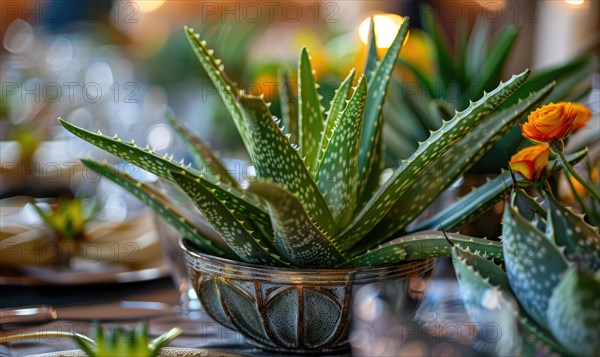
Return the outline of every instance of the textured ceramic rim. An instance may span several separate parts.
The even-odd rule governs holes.
[[[399,279],[422,274],[431,270],[436,262],[434,258],[412,261],[394,265],[384,266],[337,269],[317,269],[285,268],[257,265],[231,260],[197,252],[187,242],[186,238],[180,238],[180,245],[186,254],[186,261],[190,268],[207,274],[236,279],[243,277],[257,281],[294,285],[320,284],[345,283],[350,283],[359,285],[393,279]]]

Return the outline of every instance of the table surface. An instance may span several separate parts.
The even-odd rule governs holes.
[[[46,323],[12,327],[0,327],[0,337],[17,333],[59,330],[68,331],[91,335],[92,320],[93,316],[98,316],[99,307],[108,303],[118,303],[122,301],[139,301],[164,303],[175,307],[179,306],[179,293],[169,277],[151,281],[123,284],[79,286],[0,286],[0,308],[45,304],[55,306],[59,312],[61,307],[81,306],[82,311],[89,314],[90,318],[77,320],[58,320]],[[147,319],[152,339],[173,327],[180,327],[185,332],[170,344],[171,347],[201,348],[250,356],[260,356],[271,355],[245,343],[242,336],[217,324],[201,310],[190,313],[183,313],[176,308],[161,315]],[[439,325],[439,320],[445,314],[451,318],[454,323],[465,319],[464,309],[457,294],[456,280],[447,275],[434,273],[434,277],[426,294],[431,295],[427,304],[423,300],[421,305],[427,305],[427,309],[421,309],[420,314],[428,319],[432,316],[435,327]],[[69,338],[58,339],[46,337],[42,338],[0,345],[0,356],[23,356],[77,349]],[[428,340],[416,351],[421,355],[433,355],[440,352],[442,347],[445,355],[475,355],[472,350],[466,349],[464,343],[449,343],[435,335],[435,328],[428,330],[427,338],[422,334],[415,337],[422,341]],[[110,326],[118,325],[130,328],[138,326],[143,322],[139,318],[131,320],[123,319],[101,323]],[[391,331],[399,326],[387,326],[385,320],[376,320],[377,328]],[[436,270],[447,270],[447,265],[438,263]],[[336,356],[349,356],[349,351]],[[383,337],[394,339],[398,337],[391,335]],[[410,343],[402,342],[410,347]]]
[[[127,301],[144,301],[165,303],[177,307],[179,303],[179,293],[169,278],[152,281],[122,285],[115,284],[80,287],[48,286],[29,287],[15,286],[0,286],[1,307],[8,307],[44,304],[55,306],[60,313],[60,307],[70,307],[78,305],[92,316],[97,316],[93,307],[112,302]],[[210,350],[237,353],[245,355],[265,355],[262,352],[245,343],[241,335],[222,327],[212,320],[202,310],[184,314],[176,308],[157,317],[152,317],[147,320],[152,338],[173,327],[181,327],[185,332],[171,343],[171,347],[205,348]],[[45,337],[32,340],[16,342],[0,346],[0,356],[23,356],[77,349],[70,339]],[[4,336],[23,332],[68,331],[89,335],[92,327],[92,321],[79,320],[75,321],[58,320],[42,324],[0,328],[0,335]],[[142,323],[138,320],[121,320],[117,322],[103,322],[102,325],[119,326],[133,328]]]

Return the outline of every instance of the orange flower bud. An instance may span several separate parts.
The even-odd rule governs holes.
[[[513,172],[518,173],[526,179],[533,182],[538,181],[547,168],[550,148],[545,144],[540,144],[525,148],[512,156],[509,164]]]
[[[527,122],[520,125],[524,137],[536,143],[544,143],[562,139],[568,135],[573,129],[573,123],[577,115],[571,108],[569,103],[559,103],[557,104],[551,103],[540,108],[530,113]]]
[[[576,116],[573,122],[573,130],[581,129],[589,121],[591,117],[591,113],[590,109],[585,106],[578,103],[568,103],[573,113],[576,113]]]

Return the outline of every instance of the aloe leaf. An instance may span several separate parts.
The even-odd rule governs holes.
[[[419,89],[424,90],[428,97],[432,98],[436,98],[437,89],[436,87],[424,72],[419,68],[412,63],[405,60],[401,58],[398,58],[397,63],[409,70],[415,76],[419,84],[423,87]],[[393,77],[392,82],[401,82],[394,78]],[[408,99],[409,97],[408,95],[402,99]]]
[[[437,98],[429,105],[433,107],[432,111],[439,113],[443,121],[451,120],[455,113],[455,109],[453,105],[449,102],[441,98]],[[439,125],[434,128],[436,130]]]
[[[594,58],[578,71],[570,75],[561,77],[557,82],[558,83],[554,92],[548,97],[547,102],[557,102],[566,100],[575,89],[581,88],[583,82],[584,83],[584,88],[591,88],[590,80],[590,76],[600,68],[599,63],[597,58]]]
[[[224,71],[224,66],[220,59],[216,59],[213,55],[214,51],[206,46],[206,41],[200,40],[199,34],[196,34],[193,29],[186,26],[185,31],[189,42],[194,52],[220,95],[234,122],[246,148],[249,150],[250,144],[250,140],[242,116],[241,112],[236,98],[242,93],[233,82],[229,80]]]
[[[168,179],[170,171],[191,171],[190,165],[185,165],[182,161],[178,163],[174,162],[167,154],[160,156],[152,149],[148,147],[144,148],[138,147],[133,140],[130,142],[125,142],[115,135],[113,138],[106,136],[99,132],[95,133],[78,127],[59,118],[60,124],[67,130],[86,141],[118,157],[160,177]]]
[[[310,218],[322,228],[327,234],[332,235],[336,233],[338,229],[326,203],[317,186],[313,180],[305,163],[274,120],[263,100],[257,97],[241,96],[240,103],[252,141],[251,154],[252,160],[255,166],[258,178],[272,181],[281,185],[288,190],[300,200]]]
[[[176,172],[172,172],[173,179],[194,203],[198,209],[210,224],[220,235],[232,250],[244,261],[249,263],[282,266],[287,265],[281,258],[264,245],[260,235],[249,227],[246,222],[236,216],[236,212],[228,208],[223,201],[218,198],[214,191],[204,186],[201,181],[189,175]]]
[[[502,104],[501,108],[506,108],[515,104],[519,98],[525,98],[529,93],[537,91],[554,81],[558,83],[551,96],[548,97],[547,102],[560,100],[568,86],[563,89],[563,81],[574,76],[578,76],[579,73],[589,74],[592,70],[598,66],[597,61],[587,57],[580,57],[560,66],[551,68],[546,70],[533,73],[523,86],[516,91],[515,95]],[[570,88],[574,85],[570,83]]]
[[[437,130],[443,123],[442,116],[435,105],[431,103],[435,103],[434,100],[428,97],[422,98],[426,95],[422,93],[416,94],[406,92],[403,93],[406,104],[416,115],[427,130],[427,134],[432,130]],[[449,119],[453,117],[455,113],[454,109],[452,109],[452,114]],[[391,82],[394,83],[395,79]]]
[[[425,231],[404,236],[393,240],[363,254],[359,255],[342,265],[342,267],[351,266],[355,267],[394,264],[404,261],[416,260],[451,255],[451,244],[448,240],[454,244],[459,244],[464,247],[469,247],[471,250],[484,252],[495,260],[502,261],[502,243],[484,239],[471,237],[458,234],[447,234],[437,231]],[[351,251],[351,255],[354,256],[361,253],[357,251]]]
[[[290,140],[295,143],[298,143],[298,116],[297,97],[297,93],[294,92],[292,83],[290,78],[290,74],[288,70],[281,69],[279,72],[279,86],[278,86],[281,105],[282,120],[290,135]]]
[[[379,60],[377,52],[377,48],[375,32],[375,22],[373,17],[371,17],[370,20],[369,32],[367,53],[367,57],[363,73],[369,82],[374,74],[378,64]]]
[[[323,109],[320,100],[311,65],[307,49],[304,46],[301,51],[298,69],[299,91],[298,99],[299,115],[299,139],[300,151],[303,157],[305,157],[309,167],[313,166],[317,156],[321,135],[324,129]]]
[[[503,248],[506,270],[512,290],[520,303],[527,312],[536,322],[544,327],[548,327],[546,314],[549,299],[553,290],[559,282],[568,265],[562,253],[555,247],[551,241],[528,221],[519,214],[510,204],[506,204],[504,209],[503,226]]]
[[[538,217],[546,217],[546,211],[541,205],[535,198],[528,195],[524,190],[520,188],[516,188],[511,198],[511,204],[517,208],[517,210],[522,217],[531,222],[532,222]]]
[[[578,266],[590,272],[594,272],[600,269],[600,236],[595,228],[587,224],[580,215],[575,214],[571,209],[564,207],[550,194],[545,194],[548,208],[547,224],[552,226],[553,239],[556,245],[560,247],[565,247],[565,254],[567,258]]]
[[[183,330],[177,327],[175,327],[164,333],[152,341],[150,347],[153,351],[153,356],[158,356],[160,352],[160,349],[166,346],[184,332]]]
[[[268,214],[263,207],[262,203],[259,202],[256,197],[250,195],[245,191],[240,191],[222,184],[213,184],[202,177],[190,172],[181,172],[199,182],[206,188],[212,191],[217,198],[223,202],[224,202],[228,209],[235,211],[237,215],[257,225],[264,226],[270,226],[270,219]]]
[[[393,77],[388,89],[388,98],[384,105],[384,122],[383,137],[386,148],[400,147],[399,154],[392,162],[396,163],[409,156],[417,149],[419,140],[424,140],[428,137],[429,133],[428,123],[412,107],[407,98],[413,98],[412,88]],[[419,105],[425,107],[423,103],[430,100],[428,95],[417,89],[419,94],[415,98]]]
[[[38,215],[38,216],[42,218],[44,224],[51,228],[52,231],[56,232],[60,232],[62,231],[62,227],[55,221],[57,220],[52,219],[51,213],[45,212],[47,211],[41,208],[36,204],[32,204],[32,206]]]
[[[380,173],[380,169],[377,164],[382,155],[381,150],[381,133],[383,126],[383,121],[382,110],[393,68],[403,43],[408,33],[410,22],[408,17],[405,17],[401,26],[395,38],[383,59],[382,59],[369,83],[364,115],[364,123],[361,138],[359,161],[359,187],[358,194],[361,195],[367,185],[367,181],[375,179],[378,181]]]
[[[510,287],[505,273],[497,265],[476,253],[471,252],[468,248],[462,249],[458,244],[452,248],[452,260],[459,287],[460,294],[467,314],[471,320],[480,326],[485,326],[492,321],[504,325],[514,322],[506,318],[510,313],[514,300],[511,301]],[[516,341],[510,337],[501,341],[491,341],[487,342],[502,344],[503,348],[508,348],[507,343],[513,345]],[[501,328],[509,326],[498,326]]]
[[[448,206],[441,211],[414,226],[408,228],[409,233],[423,230],[434,229],[441,227],[451,231],[459,229],[492,207],[503,199],[505,192],[509,190],[512,186],[512,180],[509,172],[504,172],[479,187],[473,190],[452,204]]]
[[[232,177],[224,164],[208,146],[197,136],[193,133],[182,123],[173,116],[167,114],[167,118],[170,124],[173,128],[183,140],[197,164],[204,168],[206,168],[208,172],[216,176],[217,180],[234,187],[238,187],[236,180]]]
[[[236,258],[235,254],[227,247],[223,247],[215,244],[214,240],[219,238],[207,239],[206,237],[215,236],[208,227],[199,227],[193,223],[191,218],[175,204],[168,199],[164,194],[150,185],[136,181],[128,175],[117,170],[107,165],[90,160],[81,159],[83,164],[97,173],[119,185],[142,201],[181,233],[185,237],[192,241],[204,252],[213,255],[228,258]]]
[[[464,21],[460,21],[456,23],[454,34],[455,43],[454,48],[454,54],[456,58],[455,66],[458,71],[457,73],[457,77],[459,81],[469,83],[471,82],[468,77],[466,68],[467,68],[466,64],[468,53],[469,38],[468,23]]]
[[[336,91],[327,114],[326,124],[319,146],[316,165],[317,171],[315,176],[317,176],[324,156],[331,141],[335,130],[339,124],[339,117],[347,102],[347,98],[351,88],[355,73],[353,68],[349,74]]]
[[[414,180],[400,197],[381,222],[373,229],[377,234],[376,243],[385,241],[395,233],[403,229],[411,222],[467,170],[471,168],[506,132],[538,105],[540,101],[548,95],[554,86],[550,85],[537,93],[533,94],[527,99],[504,111],[490,116],[482,121],[480,125],[473,129],[471,133],[452,147],[440,158],[430,166],[438,175],[436,179],[420,180]],[[443,226],[447,230],[455,229]]]
[[[467,54],[465,61],[466,72],[470,79],[474,79],[480,71],[486,57],[491,29],[490,23],[482,17],[478,17],[476,21],[470,36],[467,47]],[[474,92],[479,94],[480,92]]]
[[[600,349],[599,329],[600,325],[600,282],[587,273],[578,271],[572,266],[564,275],[552,294],[547,311],[547,318],[550,329],[558,341],[573,354],[583,356],[591,356],[597,354]]]
[[[423,27],[430,36],[436,50],[436,57],[435,57],[439,78],[441,82],[439,87],[440,93],[439,97],[446,97],[446,89],[450,83],[451,80],[457,72],[454,67],[452,57],[449,48],[449,41],[443,35],[444,31],[441,30],[435,17],[438,13],[433,10],[430,6],[423,6],[421,9],[421,16],[423,23]]]
[[[565,353],[564,349],[555,341],[550,332],[546,330],[533,321],[526,313],[515,306],[516,300],[510,288],[506,273],[495,263],[477,253],[472,252],[457,245],[453,249],[453,262],[460,288],[461,294],[468,313],[472,319],[476,319],[477,310],[481,308],[488,309],[498,307],[504,312],[508,312],[529,332],[540,342],[560,353]],[[489,297],[496,297],[500,294],[499,304],[490,306],[490,302],[496,302]],[[487,302],[487,306],[482,305]],[[502,341],[508,343],[509,341]]]
[[[94,145],[106,151],[147,171],[165,179],[172,181],[171,171],[184,172],[202,181],[204,185],[215,192],[220,200],[226,201],[229,208],[250,219],[268,224],[269,220],[268,214],[262,209],[260,201],[256,198],[236,188],[224,184],[209,177],[203,177],[198,175],[191,169],[189,165],[184,165],[182,161],[178,163],[173,162],[167,155],[161,156],[157,155],[153,150],[147,147],[142,149],[132,142],[125,142],[117,137],[110,138],[99,133],[94,133],[75,126],[59,118],[61,125],[77,136]]]
[[[360,194],[357,207],[361,209],[368,203],[370,199],[380,187],[381,173],[384,168],[384,164],[382,159],[383,153],[383,124],[380,130],[377,131],[373,143],[373,150],[370,157],[370,162],[367,170],[368,174],[365,181],[359,179],[359,183],[358,187]]]
[[[474,275],[483,281],[485,280],[489,287],[494,287],[499,289],[501,293],[508,297],[507,302],[511,301],[511,296],[509,282],[506,274],[501,267],[487,257],[484,253],[474,252],[468,247],[464,247],[458,242],[452,249],[453,264],[457,273],[457,277],[462,291],[463,285],[466,281],[468,287],[471,283],[477,285],[479,282],[474,279],[464,279],[465,277],[460,275],[461,272],[466,272],[475,273]]]
[[[508,190],[512,188],[512,180],[510,172],[504,171],[499,175],[491,180],[462,197],[457,201],[431,217],[416,225],[408,230],[410,232],[439,228],[440,226],[448,230],[455,230],[459,229],[502,200]],[[585,149],[576,153],[567,156],[567,160],[573,165],[583,159],[589,150]],[[548,167],[555,167],[555,173],[563,168],[559,163],[555,165],[555,161],[551,161]],[[517,174],[516,177],[519,184],[526,184],[529,182]]]
[[[262,182],[251,183],[249,190],[260,196],[267,202],[271,215],[272,223],[275,233],[275,242],[279,252],[294,264],[303,267],[328,267],[338,264],[346,259],[332,241],[330,236],[309,217],[302,204],[293,194],[278,184]]]
[[[518,35],[518,31],[517,27],[512,25],[506,27],[494,41],[494,45],[491,49],[477,76],[474,77],[474,83],[478,84],[475,88],[475,93],[479,93],[493,85],[497,80],[512,49],[516,41]]]
[[[500,84],[493,92],[487,93],[478,101],[471,104],[466,110],[457,113],[453,119],[443,124],[441,128],[431,134],[428,140],[420,145],[417,151],[401,165],[376,193],[350,224],[340,235],[340,244],[344,249],[353,246],[372,229],[385,215],[389,210],[406,191],[415,180],[419,180],[419,175],[423,174],[427,168],[472,130],[476,126],[491,112],[517,89],[527,77],[529,70],[512,77],[508,82]]]
[[[74,334],[73,339],[78,348],[82,350],[87,356],[96,356],[97,354],[97,346],[85,339],[80,335],[75,335]],[[49,338],[50,336],[45,334],[45,338]]]
[[[358,154],[362,127],[364,106],[367,90],[366,78],[362,75],[357,86],[347,106],[336,119],[337,123],[333,131],[331,139],[325,153],[317,175],[319,188],[323,194],[333,217],[340,227],[346,225],[351,218],[356,206],[358,182],[357,178],[358,166]]]

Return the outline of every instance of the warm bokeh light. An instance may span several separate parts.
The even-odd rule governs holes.
[[[162,6],[165,2],[165,0],[136,0],[136,4],[141,12],[148,13],[154,11]]]
[[[507,0],[496,0],[492,2],[488,0],[476,0],[476,3],[480,6],[486,9],[486,11],[499,11],[505,8],[507,4]]]
[[[565,0],[568,4],[578,6],[584,4],[584,0]]]
[[[391,45],[403,21],[403,17],[395,14],[379,14],[373,16],[375,23],[375,32],[377,47],[380,48],[389,48]],[[368,43],[370,23],[371,21],[371,16],[362,21],[359,27],[358,32],[362,42],[366,45]]]

